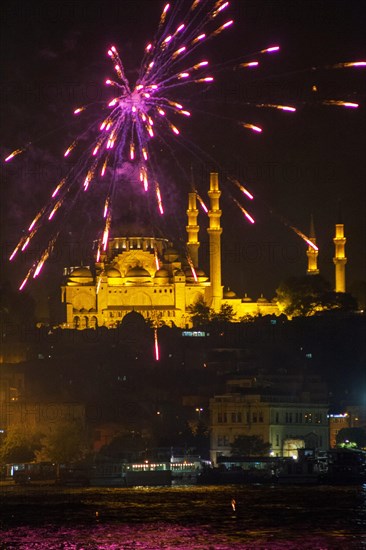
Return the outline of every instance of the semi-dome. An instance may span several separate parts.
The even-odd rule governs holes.
[[[194,270],[196,271],[196,275],[200,283],[201,282],[206,282],[208,279],[208,277],[203,270],[198,268],[198,269]]]
[[[121,276],[121,275],[120,271],[116,268],[115,269],[114,267],[107,270],[107,277],[110,278],[120,278]]]
[[[155,274],[155,278],[165,278],[169,277],[169,273],[167,269],[162,268],[158,270],[157,270]]]
[[[87,284],[91,284],[93,281],[93,276],[89,268],[85,267],[78,267],[73,270],[69,275],[67,279],[67,286],[74,286]]]
[[[150,274],[146,269],[141,266],[134,266],[136,267],[131,267],[127,272],[125,276],[126,278],[132,282],[141,282],[139,283],[148,282],[150,279]]]
[[[92,277],[92,275],[90,269],[86,267],[80,267],[76,268],[71,272],[70,277]]]

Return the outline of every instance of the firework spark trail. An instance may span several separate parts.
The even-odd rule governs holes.
[[[290,223],[287,219],[280,215],[274,212],[273,209],[269,208],[269,212],[273,215],[277,217],[284,225],[292,230],[312,248],[316,251],[320,250],[319,249],[312,241],[311,239],[302,232],[296,227]]]
[[[298,229],[294,226],[287,224],[290,229],[291,229],[300,237],[312,248],[316,251],[318,251],[319,250],[317,246],[311,241],[309,237],[308,237]]]
[[[63,154],[65,158],[79,153],[74,168],[56,186],[51,196],[51,201],[40,210],[29,227],[27,236],[22,237],[11,255],[11,261],[19,251],[24,251],[45,221],[50,222],[55,218],[59,218],[58,211],[74,205],[81,192],[89,192],[95,182],[109,173],[113,173],[108,186],[103,213],[104,228],[99,240],[98,254],[107,249],[112,223],[113,202],[119,182],[115,174],[118,164],[124,162],[134,163],[139,171],[141,183],[146,194],[153,187],[160,215],[164,212],[160,188],[152,168],[152,159],[156,154],[153,141],[166,144],[170,139],[183,141],[178,120],[191,117],[191,113],[183,104],[177,94],[186,86],[208,85],[215,80],[207,58],[196,56],[200,46],[230,28],[234,22],[226,13],[230,3],[223,0],[194,0],[188,4],[185,12],[181,17],[183,2],[177,2],[177,9],[168,4],[163,8],[155,37],[146,45],[137,80],[133,85],[128,81],[121,57],[116,47],[112,45],[107,52],[114,69],[114,77],[108,78],[104,84],[114,93],[104,104],[102,111],[103,116],[69,145]],[[234,60],[221,63],[221,67],[228,66],[245,69],[257,68],[260,62],[256,59],[236,64],[249,56],[242,56]],[[44,252],[28,273],[21,286],[23,288],[30,276],[38,276],[50,253]],[[255,107],[295,112],[297,107],[272,103],[254,104]],[[321,101],[324,105],[357,108],[358,103],[330,99]],[[334,65],[333,69],[366,67],[366,61],[353,61]],[[270,55],[281,50],[277,44],[258,51],[255,55]],[[30,142],[24,147],[18,148],[5,158],[5,162],[9,162],[29,148]],[[244,120],[241,125],[252,132],[261,133],[262,127]],[[88,139],[91,130],[95,131],[96,137],[78,153],[81,143]],[[79,106],[72,111],[76,117],[82,116],[89,106]],[[253,219],[239,203],[235,201],[247,218],[254,224]],[[240,183],[238,188],[249,198],[254,198]],[[198,194],[199,205],[207,212],[207,208]],[[52,250],[55,242],[52,238],[47,249]]]
[[[230,181],[244,194],[251,200],[255,199],[251,192],[241,184],[240,183],[237,179],[231,176],[228,176],[229,181]]]
[[[254,224],[255,222],[255,220],[253,218],[241,204],[234,198],[232,198],[233,201],[238,207],[244,215],[250,222],[250,223]]]
[[[107,53],[113,64],[115,76],[106,80],[105,84],[114,91],[114,96],[107,101],[104,109],[106,113],[98,126],[97,136],[83,153],[87,156],[82,163],[84,175],[74,173],[60,181],[52,193],[53,202],[42,208],[31,224],[28,236],[20,240],[10,258],[14,258],[18,250],[24,250],[35,235],[45,219],[51,221],[64,203],[74,184],[78,187],[81,176],[83,192],[87,192],[97,175],[104,176],[115,161],[128,160],[137,164],[144,191],[148,192],[150,183],[153,179],[150,166],[151,144],[157,133],[168,131],[172,136],[180,136],[180,126],[174,121],[178,117],[190,117],[191,113],[179,102],[174,99],[174,93],[183,86],[199,84],[210,84],[215,78],[207,72],[210,63],[205,59],[190,61],[192,54],[204,42],[220,34],[234,23],[232,19],[221,19],[230,3],[219,0],[214,2],[205,0],[201,2],[194,0],[183,18],[178,20],[181,11],[172,9],[167,3],[162,12],[157,33],[153,41],[146,46],[138,78],[135,85],[131,85],[127,78],[122,60],[115,46],[111,46]],[[117,179],[113,178],[104,206],[104,228],[100,241],[100,249],[106,250],[112,222],[112,203]],[[85,133],[73,141],[64,152],[64,159],[76,152],[88,129]],[[48,255],[46,253],[31,270],[21,286],[22,289],[32,273],[37,277]],[[164,212],[159,184],[155,181],[155,193],[160,215]],[[19,148],[5,158],[6,163],[23,152],[26,148]],[[81,116],[88,106],[81,106],[74,109],[74,116]]]
[[[186,257],[191,270],[191,272],[195,282],[198,282],[198,279],[195,267],[191,258],[189,254],[187,253]]]
[[[159,361],[160,357],[159,345],[158,338],[158,332],[156,326],[154,329],[154,341],[155,359],[157,361]]]

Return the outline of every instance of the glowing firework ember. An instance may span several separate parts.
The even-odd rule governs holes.
[[[349,102],[338,100],[324,100],[323,103],[324,105],[335,106],[339,106],[349,108],[358,108],[359,106],[359,104],[351,102]]]
[[[253,131],[253,132],[260,133],[262,132],[262,128],[259,127],[250,123],[241,123],[243,127],[249,129]]]
[[[158,336],[157,328],[154,328],[154,342],[155,360],[158,361],[159,361],[160,357],[159,349]]]
[[[198,282],[198,279],[194,265],[192,261],[192,260],[188,254],[187,256],[187,260],[189,264],[192,274],[193,277],[195,282]]]
[[[254,198],[252,194],[235,178],[231,177],[228,178],[228,179],[237,186],[240,191],[244,194],[251,200]]]
[[[250,223],[254,224],[255,222],[255,221],[252,217],[242,205],[234,198],[233,199],[233,200],[238,207],[242,212],[246,218],[250,221]]]
[[[285,220],[284,222],[286,226],[287,225],[289,227],[300,237],[312,248],[316,251],[318,251],[319,250],[317,246],[311,241],[309,237],[308,237],[297,228],[293,226],[288,224]]]

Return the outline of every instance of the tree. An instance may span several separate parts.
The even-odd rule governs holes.
[[[106,456],[115,460],[139,460],[151,443],[148,439],[137,432],[127,432],[115,436],[109,443],[102,448],[101,454]]]
[[[350,311],[357,309],[357,302],[353,297],[346,293],[337,293],[331,290],[330,284],[324,278],[319,275],[308,275],[301,277],[292,277],[283,282],[276,291],[279,309],[289,317],[302,316],[310,316],[320,312],[335,310]]]
[[[35,318],[35,301],[30,295],[25,292],[20,293],[13,289],[9,282],[6,282],[0,285],[0,321],[4,324],[12,324],[23,325],[26,323],[33,325]]]
[[[354,427],[352,428],[344,428],[339,431],[336,436],[336,440],[337,446],[343,447],[358,448],[362,449],[366,447],[366,430],[363,428]]]
[[[194,327],[204,326],[211,322],[218,323],[229,323],[233,321],[236,315],[231,305],[225,303],[221,305],[219,312],[216,312],[209,307],[204,300],[202,294],[196,301],[195,303],[190,305],[187,309],[191,317],[191,320]]]
[[[190,314],[192,323],[194,327],[205,326],[210,320],[212,312],[211,308],[206,304],[202,295],[195,301],[196,302],[188,306],[187,310]]]
[[[268,454],[270,449],[270,444],[263,441],[262,437],[255,435],[241,435],[236,437],[231,445],[231,455],[248,456],[263,456]]]
[[[41,442],[42,448],[36,454],[37,461],[43,461],[56,463],[57,467],[57,477],[59,477],[60,464],[65,464],[81,460],[85,458],[88,452],[85,430],[83,426],[77,422],[71,422],[67,423],[61,423],[56,426],[54,431],[42,438]]]
[[[14,425],[16,426],[11,426],[7,432],[0,448],[0,460],[3,464],[12,463],[20,463],[34,461],[36,452],[40,449],[40,441],[41,435],[29,430],[29,429],[22,426]]]
[[[225,303],[223,304],[222,304],[220,309],[219,312],[212,312],[210,316],[210,321],[221,323],[228,323],[233,322],[236,315],[231,305]]]

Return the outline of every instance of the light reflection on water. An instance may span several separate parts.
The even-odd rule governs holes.
[[[71,550],[156,550],[160,549],[201,550],[298,550],[366,549],[366,486],[335,487],[330,486],[300,487],[236,486],[217,486],[203,487],[190,487],[117,489],[77,488],[1,487],[0,492],[0,549]],[[236,501],[236,511],[230,506],[233,497]]]

